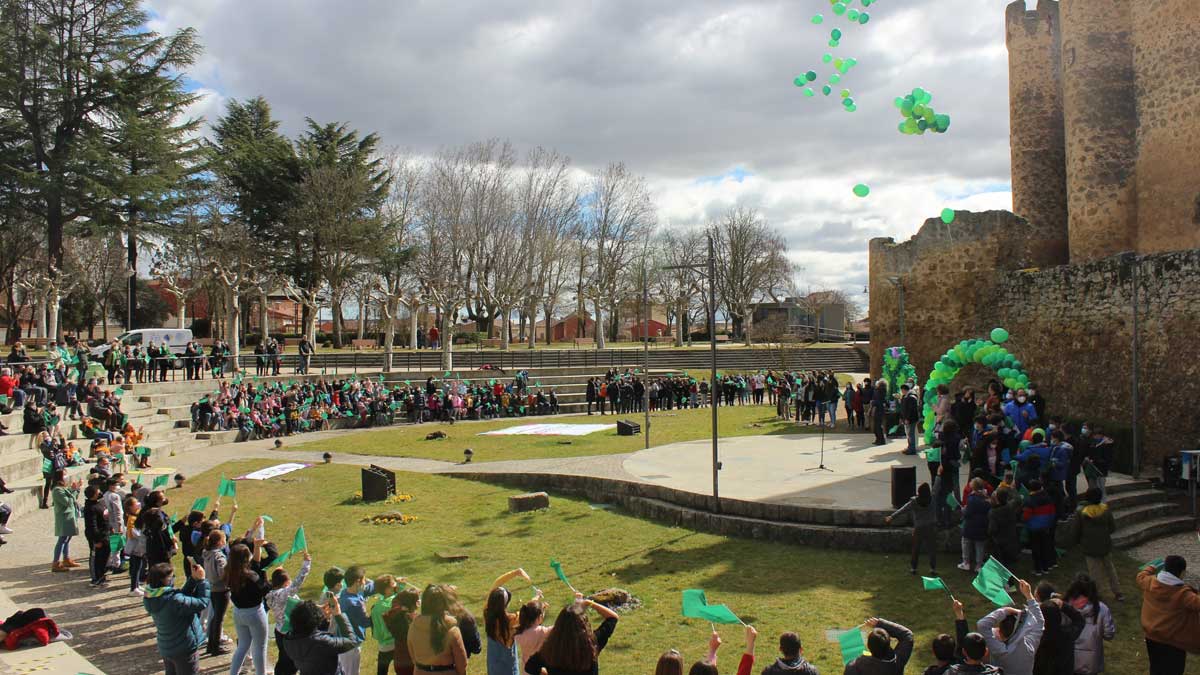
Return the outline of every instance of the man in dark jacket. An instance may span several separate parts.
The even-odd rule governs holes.
[[[592,406],[596,399],[597,390],[595,378],[590,378],[587,380],[586,391],[587,414],[592,416]]]
[[[872,409],[873,419],[872,428],[875,436],[874,445],[878,446],[886,444],[886,440],[884,430],[884,425],[888,399],[888,391],[886,382],[880,379],[874,389],[872,401]]]
[[[150,568],[147,577],[147,586],[143,600],[143,605],[155,623],[157,648],[163,660],[165,675],[199,675],[199,650],[206,639],[200,616],[210,605],[210,587],[202,567],[196,566],[191,572],[191,577],[180,591],[173,588],[174,578],[173,567],[168,563],[158,563]],[[185,558],[185,565],[192,565],[191,561]]]
[[[283,639],[283,648],[302,674],[343,675],[339,662],[338,655],[355,649],[360,643],[352,637],[338,637],[319,629],[327,614],[331,624],[335,624],[338,635],[355,635],[342,611],[336,597],[328,601],[324,611],[313,601],[305,601],[296,606],[289,615],[291,630]]]
[[[99,485],[91,484],[85,490],[85,500],[84,513],[85,535],[91,550],[91,586],[101,586],[106,584],[107,568],[111,551],[109,539],[110,531],[105,507],[101,499],[101,489]]]
[[[845,666],[844,675],[902,675],[913,651],[914,643],[913,633],[905,627],[879,618],[870,618],[865,625],[871,630],[867,639],[867,645],[870,655],[863,654]],[[896,640],[896,645],[892,644],[892,639]]]
[[[803,652],[801,640],[795,632],[785,632],[780,635],[779,648],[781,655],[775,662],[763,670],[762,675],[818,675],[818,669],[812,665],[802,656]]]

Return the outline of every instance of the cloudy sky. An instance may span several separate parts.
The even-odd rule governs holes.
[[[945,206],[975,210],[1010,207],[1004,2],[997,0],[874,0],[866,26],[835,17],[827,0],[208,0],[149,0],[156,30],[196,27],[206,50],[191,76],[204,97],[198,111],[214,120],[228,100],[265,95],[290,135],[298,131],[306,115],[322,122],[338,120],[381,135],[385,144],[423,153],[491,136],[511,139],[520,149],[540,145],[559,149],[583,172],[620,160],[647,178],[655,193],[661,223],[679,226],[699,225],[736,202],[754,206],[786,234],[803,286],[840,288],[861,297],[867,273],[866,241],[875,235],[906,239]],[[891,101],[919,86],[933,92],[936,111],[952,115],[953,125],[945,135],[903,136],[895,128],[901,118]],[[805,98],[792,80],[812,68],[823,85],[834,70],[820,59],[825,52],[859,60],[830,97]],[[840,88],[850,88],[859,110],[846,114],[837,99]],[[845,32],[836,50],[827,45],[833,27]],[[873,189],[865,200],[851,194],[860,181]],[[826,18],[821,26],[810,21],[817,12]]]

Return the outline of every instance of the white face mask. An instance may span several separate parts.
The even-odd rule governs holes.
[[[1028,395],[1032,396],[1036,394],[1036,391],[1032,389],[1028,390]]]
[[[1020,403],[1025,403],[1027,399],[1023,396],[1019,397],[1018,396],[1017,401]]]

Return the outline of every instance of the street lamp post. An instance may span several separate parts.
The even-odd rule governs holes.
[[[708,257],[706,265],[683,265],[662,267],[663,270],[671,270],[688,269],[708,278],[708,328],[711,355],[709,400],[711,412],[713,511],[720,512],[719,491],[719,473],[722,464],[719,459],[717,395],[717,343],[715,333],[716,292],[715,287],[715,246],[711,233],[707,235]]]
[[[649,376],[648,367],[649,363],[648,354],[648,330],[649,318],[648,271],[646,265],[643,265],[642,276],[643,293],[642,298],[642,308],[643,318],[642,322],[643,360],[643,367],[642,380],[643,390],[644,426],[643,433],[645,450],[650,448],[649,390],[648,386]]]

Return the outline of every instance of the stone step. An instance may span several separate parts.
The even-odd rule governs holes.
[[[1146,488],[1144,489],[1132,490],[1110,494],[1107,504],[1115,511],[1119,511],[1128,508],[1164,501],[1165,497],[1164,493],[1158,490]]]
[[[1115,509],[1113,513],[1114,520],[1118,529],[1162,517],[1178,515],[1179,511],[1179,506],[1168,501],[1162,501]]]
[[[1151,481],[1140,479],[1132,479],[1117,483],[1111,483],[1106,486],[1106,491],[1111,501],[1113,495],[1118,495],[1129,492],[1149,490],[1154,489],[1154,485]]]
[[[1113,535],[1113,544],[1118,548],[1128,548],[1143,542],[1176,533],[1190,531],[1196,527],[1196,521],[1189,515],[1176,515],[1157,518],[1119,528]]]

